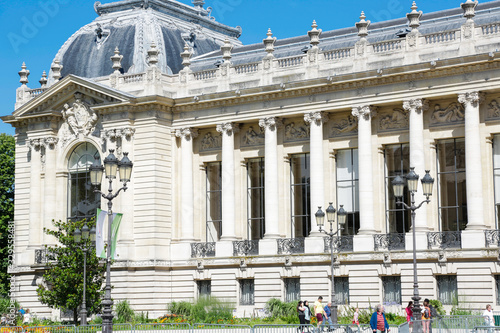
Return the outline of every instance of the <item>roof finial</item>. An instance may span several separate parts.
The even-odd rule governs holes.
[[[156,44],[153,42],[151,45],[150,49],[147,51],[148,55],[148,64],[151,68],[152,67],[156,66],[159,60],[158,59],[159,51],[156,47]]]
[[[203,7],[205,3],[205,1],[203,0],[192,0],[192,2],[195,7],[195,8],[199,9],[203,9]]]
[[[30,75],[30,71],[28,70],[26,65],[24,61],[22,65],[22,70],[18,72],[18,73],[20,77],[20,83],[23,85],[27,85],[28,81],[28,76]]]
[[[226,38],[224,42],[224,44],[221,48],[221,50],[223,53],[224,64],[225,63],[229,63],[232,57],[231,50],[232,52],[233,46],[230,42],[229,39]]]
[[[417,30],[420,25],[420,19],[422,15],[422,11],[417,11],[418,8],[415,1],[413,1],[412,8],[411,6],[412,11],[406,15],[409,21],[409,26],[412,30]]]
[[[265,50],[267,53],[267,58],[273,58],[274,46],[275,43],[277,39],[276,37],[273,37],[273,34],[270,28],[269,27],[267,34],[267,38],[262,40],[265,46]]]
[[[120,55],[120,53],[118,47],[115,47],[114,55],[110,57],[113,63],[112,67],[114,70],[114,74],[118,74],[122,73],[119,71],[122,69],[121,62],[123,58],[123,55]]]
[[[47,75],[45,69],[42,74],[42,76],[40,80],[39,81],[40,85],[41,83],[41,88],[45,88],[47,84]]]
[[[463,16],[467,19],[467,23],[469,23],[473,22],[473,18],[475,15],[475,9],[478,4],[478,0],[473,0],[475,1],[469,0],[465,1],[467,2],[461,4],[462,9],[464,10],[464,14]]]
[[[320,29],[318,30],[317,28],[318,26],[315,20],[314,20],[311,27],[312,27],[312,30],[307,32],[310,38],[310,44],[311,44],[313,48],[318,46],[317,45],[320,43],[320,39],[319,38],[322,32],[322,30]]]
[[[182,66],[183,64],[184,68],[189,68],[190,64],[191,66],[191,62],[190,60],[193,54],[191,51],[189,46],[187,42],[186,42],[184,47],[184,51],[180,54],[183,61],[182,62]]]
[[[358,30],[358,36],[362,39],[360,40],[366,39],[366,38],[368,35],[368,28],[371,22],[365,20],[366,18],[365,14],[362,10],[360,17],[360,21],[356,23],[356,27]]]
[[[61,72],[61,71],[63,67],[58,59],[55,59],[51,67],[52,73],[52,77],[54,81],[57,81],[62,77]]]

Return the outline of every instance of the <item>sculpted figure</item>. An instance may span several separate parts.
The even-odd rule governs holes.
[[[492,100],[490,104],[488,106],[488,113],[489,117],[500,117],[500,106],[496,100]]]
[[[351,132],[357,132],[357,125],[358,127],[357,121],[355,117],[351,115],[348,115],[347,119],[343,119],[339,122],[333,124],[331,134],[334,135],[338,135]]]
[[[262,144],[264,140],[264,133],[261,132],[260,134],[256,132],[253,128],[253,126],[250,126],[247,132],[245,133],[244,138],[244,144],[247,145],[255,145]]]
[[[408,127],[408,116],[403,109],[394,109],[392,114],[381,118],[380,123],[380,128],[384,130],[391,129]]]
[[[464,120],[464,113],[462,107],[458,102],[455,102],[450,104],[447,108],[441,110],[441,106],[438,104],[435,105],[435,109],[430,119],[438,123],[444,123],[462,121]]]

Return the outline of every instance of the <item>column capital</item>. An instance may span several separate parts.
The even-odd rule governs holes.
[[[198,136],[198,130],[194,128],[183,128],[179,129],[176,129],[175,133],[176,137],[179,137],[184,139],[189,140]]]
[[[134,136],[136,129],[132,127],[124,127],[126,128],[122,128],[121,131],[122,136],[129,140]]]
[[[323,112],[309,112],[311,113],[306,113],[304,116],[304,121],[307,123],[312,125],[314,122],[317,126],[318,125],[325,123],[329,120],[329,118],[327,114]]]
[[[233,123],[230,122],[226,123],[218,124],[216,127],[217,132],[227,135],[229,135],[229,136],[240,131],[240,125],[236,123]]]
[[[28,141],[27,139],[27,144],[28,148],[37,151],[39,151],[44,144],[43,139],[29,139]]]
[[[365,118],[363,119],[368,120],[371,118],[375,117],[377,114],[377,110],[378,108],[374,106],[370,106],[366,105],[366,106],[353,107],[352,111],[352,115],[358,118],[358,119]]]
[[[266,117],[268,118],[263,118],[259,120],[259,125],[261,128],[273,130],[282,126],[283,124],[282,120],[276,117]]]
[[[464,93],[458,95],[458,101],[465,106],[469,104],[476,106],[477,103],[481,103],[484,99],[485,98],[485,94],[481,92],[477,91],[473,91]]]
[[[419,114],[423,112],[424,111],[428,110],[429,106],[429,102],[428,100],[419,98],[420,99],[410,99],[404,100],[403,105],[403,109],[406,111],[411,112],[415,112]]]
[[[43,141],[44,146],[50,150],[54,150],[58,142],[58,138],[54,136],[51,136],[44,138],[44,143]]]

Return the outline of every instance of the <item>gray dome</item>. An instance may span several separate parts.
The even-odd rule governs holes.
[[[83,77],[92,78],[110,75],[113,71],[111,58],[117,46],[123,58],[121,63],[123,73],[132,74],[144,72],[147,67],[147,53],[153,42],[160,52],[158,66],[163,73],[176,74],[182,69],[182,61],[180,54],[183,50],[186,43],[192,48],[193,57],[219,50],[225,39],[229,39],[233,45],[242,45],[238,38],[241,33],[241,27],[233,28],[216,22],[210,15],[210,9],[203,9],[203,1],[196,1],[196,7],[187,6],[174,0],[124,0],[108,4],[101,4],[97,1],[94,7],[99,17],[89,24],[78,30],[60,49],[54,60],[59,60],[63,67],[61,73],[63,77],[72,74]],[[51,71],[49,77],[53,80]]]

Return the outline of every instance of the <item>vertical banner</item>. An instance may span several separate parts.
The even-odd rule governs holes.
[[[107,211],[100,210],[99,208],[97,212],[96,235],[96,256],[105,259],[106,257],[106,253],[104,235],[104,230],[108,216]],[[115,258],[117,239],[119,227],[122,219],[123,214],[119,213],[114,213],[111,228],[111,259]]]

